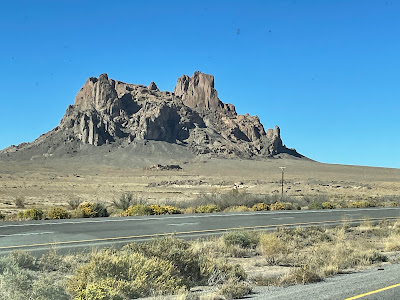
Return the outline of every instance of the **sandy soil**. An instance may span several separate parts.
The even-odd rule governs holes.
[[[15,197],[25,197],[26,207],[37,206],[43,207],[57,205],[65,205],[71,198],[80,198],[81,200],[100,201],[108,203],[117,198],[124,192],[130,192],[139,197],[157,202],[166,200],[183,201],[197,197],[200,193],[224,193],[236,188],[249,193],[271,195],[280,193],[281,166],[285,166],[285,194],[295,197],[307,195],[325,195],[336,201],[348,199],[367,199],[385,195],[400,195],[400,169],[396,169],[324,164],[302,159],[272,159],[260,161],[219,159],[190,159],[183,162],[178,160],[168,162],[179,164],[183,170],[159,171],[146,170],[142,164],[129,164],[116,166],[71,159],[55,160],[9,162],[0,160],[0,210],[10,213],[16,210],[14,203]]]

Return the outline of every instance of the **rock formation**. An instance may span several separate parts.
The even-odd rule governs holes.
[[[129,144],[133,142],[151,140],[178,144],[186,147],[196,154],[206,154],[210,156],[240,158],[269,157],[282,153],[288,153],[298,157],[302,157],[295,150],[286,148],[281,141],[279,127],[265,131],[257,116],[243,115],[237,115],[234,105],[222,103],[214,87],[214,76],[195,71],[192,77],[185,75],[178,78],[174,93],[159,90],[156,84],[152,81],[148,86],[129,84],[108,78],[107,74],[101,74],[98,78],[92,77],[88,79],[76,96],[74,105],[70,105],[60,123],[55,129],[43,135],[33,142],[10,147],[1,151],[2,154],[25,150],[34,147],[38,149],[42,149],[43,155],[49,155],[62,145],[74,149],[73,153],[78,153],[81,146],[87,144],[97,146],[108,144],[113,145]]]

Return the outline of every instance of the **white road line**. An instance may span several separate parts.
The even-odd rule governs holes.
[[[203,214],[182,216],[171,216],[167,215],[162,217],[157,218],[153,217],[133,219],[128,217],[123,219],[103,218],[96,220],[73,221],[55,222],[34,223],[22,224],[16,224],[0,225],[0,228],[14,227],[37,226],[55,225],[74,224],[94,223],[113,222],[129,222],[133,221],[136,222],[140,221],[173,219],[200,218],[228,217],[242,216],[261,215],[270,215],[272,216],[282,214],[296,214],[319,213],[346,212],[356,212],[353,210],[346,209],[340,210],[310,210],[296,211],[292,210],[284,211],[278,211],[270,212],[272,211],[259,212],[245,213],[223,214],[214,213],[212,214]],[[400,210],[400,207],[390,207],[388,208],[385,207],[381,208],[373,208],[357,209],[357,212],[363,211],[380,210]]]
[[[4,235],[0,235],[0,237],[4,237],[17,236],[22,236],[35,235],[48,234],[52,234],[55,232],[33,232],[31,233],[24,233],[14,234]]]
[[[290,219],[294,219],[294,217],[281,217],[279,218],[273,218],[271,219],[277,220]]]
[[[183,223],[169,224],[166,225],[170,226],[180,226],[189,225],[193,225],[200,224],[198,222],[196,223]]]

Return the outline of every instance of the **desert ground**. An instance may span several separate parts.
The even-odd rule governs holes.
[[[285,166],[284,181],[284,194],[293,201],[302,201],[306,197],[320,197],[334,202],[368,200],[380,198],[398,199],[400,194],[400,169],[325,164],[306,159],[284,157],[254,160],[224,159],[192,155],[173,145],[152,148],[151,144],[140,151],[131,147],[115,150],[104,148],[88,149],[90,154],[70,157],[0,160],[0,211],[12,217],[20,210],[35,207],[45,209],[55,206],[67,206],[71,198],[82,201],[101,202],[110,205],[125,193],[129,193],[150,203],[184,202],[203,197],[207,194],[225,194],[235,190],[252,195],[275,195],[279,198],[281,191],[281,167]],[[345,223],[337,228],[313,227],[278,230],[274,232],[231,232],[219,237],[193,241],[187,251],[194,257],[208,257],[213,267],[221,260],[226,266],[238,265],[247,277],[247,282],[235,278],[220,285],[204,288],[196,286],[195,290],[202,295],[209,297],[233,291],[242,297],[251,292],[253,286],[281,286],[310,283],[339,273],[356,271],[367,267],[390,263],[398,263],[398,222],[383,222],[376,226],[367,219],[362,225],[349,230]],[[8,255],[4,260],[15,260],[18,255],[30,258],[33,270],[23,270],[18,272],[30,272],[36,276],[31,278],[50,278],[53,286],[60,287],[57,291],[49,290],[60,299],[70,299],[66,291],[66,278],[75,274],[78,268],[90,265],[91,256],[83,256],[51,256],[50,252],[37,260],[25,252]],[[3,280],[9,280],[8,289],[0,292],[8,296],[14,293],[35,293],[35,288],[22,291],[10,283],[15,281],[12,275]],[[242,236],[258,242],[250,247],[227,243],[230,237],[241,240]],[[264,244],[269,245],[273,242],[277,245],[290,245],[272,254],[263,248]],[[56,257],[60,264],[66,264],[70,261],[77,262],[65,269],[54,270],[52,257]],[[51,258],[52,272],[36,271],[45,268],[47,256]],[[180,166],[169,170],[163,170],[153,165]],[[18,198],[24,199],[25,208],[15,206]],[[177,244],[185,243],[182,239],[172,241]],[[306,267],[298,268],[305,261],[309,262]],[[41,288],[38,280],[33,287]],[[149,247],[157,249],[157,244]],[[184,290],[185,295],[192,294]],[[101,258],[108,258],[108,253]],[[164,243],[160,240],[153,243]],[[257,295],[263,297],[269,294]]]
[[[251,194],[264,195],[281,194],[281,166],[285,166],[284,183],[284,195],[299,199],[304,196],[327,196],[331,201],[352,200],[366,200],[384,196],[400,195],[400,169],[324,164],[305,159],[280,158],[259,160],[220,159],[195,156],[174,157],[164,160],[149,152],[149,159],[141,157],[134,160],[126,160],[118,153],[119,160],[113,158],[110,164],[105,154],[101,163],[98,159],[90,161],[90,157],[76,158],[10,161],[0,160],[0,210],[8,214],[16,212],[15,199],[22,196],[25,200],[25,207],[35,207],[64,206],[72,198],[88,201],[110,203],[124,193],[131,193],[135,196],[155,203],[169,201],[183,201],[196,198],[203,194],[216,193],[226,193],[234,189]],[[167,170],[147,169],[152,165],[158,163],[163,165],[172,164],[179,165],[182,170]]]

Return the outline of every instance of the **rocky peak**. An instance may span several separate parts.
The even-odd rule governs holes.
[[[174,90],[175,95],[181,97],[185,105],[198,110],[220,110],[224,108],[223,103],[218,99],[217,92],[214,87],[214,76],[196,71],[191,77],[184,75],[178,78],[176,86]]]
[[[272,142],[270,146],[270,150],[269,151],[274,154],[277,154],[281,152],[285,148],[283,145],[280,135],[280,128],[276,125],[274,129],[268,129],[266,134],[267,140],[268,138]]]
[[[78,93],[75,99],[75,105],[80,107],[82,109],[94,108],[100,110],[105,107],[106,107],[108,103],[117,97],[117,94],[115,88],[115,80],[109,80],[107,74],[101,74],[98,78],[90,77]]]
[[[148,89],[152,91],[158,91],[159,90],[157,86],[154,82],[152,82],[148,85]]]

